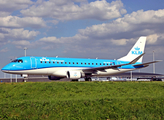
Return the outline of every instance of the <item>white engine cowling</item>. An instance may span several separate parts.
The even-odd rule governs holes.
[[[67,71],[67,78],[70,79],[78,79],[82,78],[82,73],[79,71]]]

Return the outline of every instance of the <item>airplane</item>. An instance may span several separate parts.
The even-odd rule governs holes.
[[[59,80],[63,78],[65,78],[73,80],[77,80],[84,77],[85,81],[91,81],[91,77],[95,77],[110,76],[122,73],[139,69],[144,68],[148,66],[153,63],[159,62],[159,60],[150,62],[142,63],[143,55],[145,54],[144,51],[146,41],[146,37],[145,36],[141,36],[131,49],[127,55],[116,60],[100,59],[88,59],[72,58],[68,58],[48,57],[39,57],[35,56],[35,57],[31,56],[21,57],[14,60],[4,67],[1,70],[6,73],[13,74],[20,74],[23,78],[28,77],[28,75],[47,75],[50,81],[51,80]]]

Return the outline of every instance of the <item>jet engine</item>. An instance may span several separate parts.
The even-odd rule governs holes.
[[[82,72],[78,71],[67,71],[67,78],[70,79],[78,79],[82,78]]]
[[[48,76],[49,80],[59,80],[63,78],[63,77],[50,76]]]

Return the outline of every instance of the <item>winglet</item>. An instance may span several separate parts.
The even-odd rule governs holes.
[[[134,64],[146,53],[144,53],[140,55],[129,63],[130,64]]]

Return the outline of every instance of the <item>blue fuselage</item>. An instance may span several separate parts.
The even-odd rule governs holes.
[[[4,67],[2,69],[3,72],[14,74],[28,74],[47,75],[51,75],[63,77],[66,76],[67,73],[66,72],[70,70],[74,70],[81,71],[84,69],[86,70],[87,69],[100,67],[107,66],[111,66],[128,63],[129,62],[115,60],[97,59],[87,59],[69,58],[64,58],[46,57],[20,57],[10,63]],[[119,67],[116,69],[108,69],[104,72],[105,71],[99,71],[90,75],[95,76],[101,76],[105,75],[105,76],[119,73],[137,69],[140,68],[144,67],[142,66],[135,67],[132,65],[126,65],[124,66]],[[134,64],[138,64],[140,63],[136,63]]]

